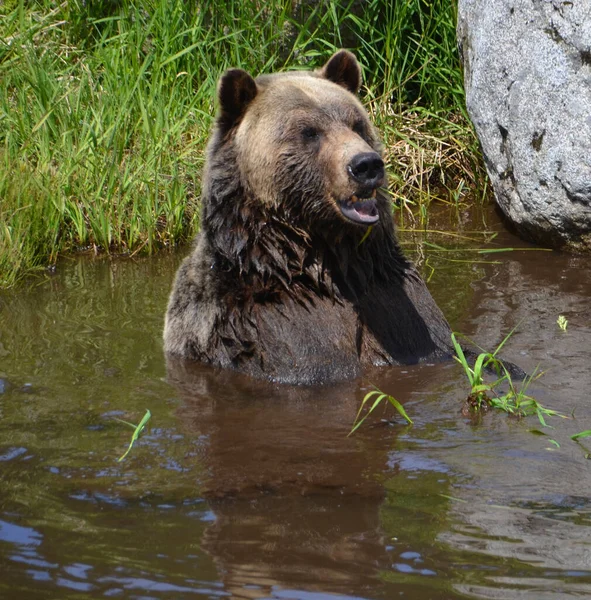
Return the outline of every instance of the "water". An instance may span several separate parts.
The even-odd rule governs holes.
[[[543,437],[530,431],[543,429],[535,418],[518,421],[498,412],[477,423],[460,415],[467,388],[456,364],[375,370],[356,382],[319,389],[287,388],[201,367],[164,362],[160,338],[166,300],[180,256],[125,262],[65,260],[54,275],[0,295],[0,599],[82,598],[173,599],[194,598],[274,598],[288,600],[411,598],[420,600],[446,598],[552,599],[591,597],[591,451],[570,440],[569,435],[591,427],[591,333],[588,314],[591,291],[591,259],[530,251],[477,257],[494,263],[467,264],[430,256],[433,293],[455,327],[492,350],[516,324],[520,324],[503,355],[531,372],[539,364],[547,373],[529,389],[543,403],[577,418],[552,420]],[[347,438],[357,407],[373,383],[403,402],[415,425],[407,427],[388,410]],[[117,461],[128,445],[132,430],[115,418],[138,422],[148,407],[154,414],[149,428],[122,463]],[[526,246],[506,235],[495,240],[496,245]],[[566,333],[555,324],[560,313],[569,320]]]

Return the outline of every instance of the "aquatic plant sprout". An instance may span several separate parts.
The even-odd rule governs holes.
[[[556,410],[545,407],[532,396],[527,394],[527,390],[531,383],[543,375],[538,368],[524,378],[520,385],[516,384],[507,368],[497,356],[498,353],[514,332],[514,328],[503,340],[492,353],[484,351],[478,354],[472,366],[457,338],[463,334],[452,333],[452,343],[456,352],[454,359],[461,365],[470,385],[470,393],[466,399],[463,412],[467,410],[474,415],[481,414],[491,408],[501,410],[510,415],[520,418],[536,415],[542,427],[550,427],[545,420],[549,417],[558,417],[564,419],[570,418]],[[389,402],[410,425],[414,423],[398,400],[376,388],[366,394],[357,413],[353,426],[348,436],[354,433],[381,403],[385,401]],[[591,428],[569,436],[573,441],[578,442],[582,439],[591,437]],[[532,428],[531,432],[538,435],[547,435],[541,431]],[[560,445],[556,440],[550,439],[550,443],[560,449]],[[492,372],[497,376],[488,381],[486,375]],[[373,401],[362,418],[361,414],[373,398]],[[586,456],[591,459],[591,452]]]
[[[132,448],[134,443],[136,442],[140,435],[144,430],[147,423],[151,417],[151,413],[149,409],[146,409],[146,413],[138,425],[133,424],[121,419],[115,419],[133,428],[134,430],[131,440],[128,447],[126,451],[118,460],[120,463],[128,455]]]
[[[407,422],[407,423],[412,425],[413,422],[406,412],[401,403],[392,396],[383,392],[376,388],[372,391],[367,393],[363,400],[356,416],[353,427],[347,436],[349,436],[355,432],[375,409],[384,401],[389,402],[396,410]],[[360,418],[362,411],[372,398],[375,398],[371,406],[363,417]]]
[[[534,398],[526,393],[529,386],[532,382],[543,374],[536,368],[533,373],[525,377],[519,388],[515,383],[503,362],[496,357],[498,353],[516,329],[512,329],[493,353],[483,352],[478,355],[472,368],[468,362],[461,346],[457,340],[456,334],[452,332],[452,341],[456,354],[455,359],[462,367],[471,387],[466,403],[468,409],[475,413],[486,410],[490,407],[498,409],[515,416],[522,417],[533,415],[537,416],[542,426],[547,427],[545,417],[552,416],[569,418],[558,411],[544,407]],[[485,373],[488,369],[496,372],[497,378],[491,382],[485,380]],[[499,390],[506,385],[509,389],[503,393]]]

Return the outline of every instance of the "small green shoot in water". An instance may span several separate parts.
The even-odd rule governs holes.
[[[376,388],[365,395],[355,419],[354,425],[348,435],[349,436],[355,432],[362,424],[366,419],[378,406],[384,400],[388,401],[409,424],[413,424],[413,422],[408,415],[401,404],[392,396],[387,394]],[[360,420],[360,416],[367,403],[375,396],[375,400],[364,416]]]
[[[501,377],[502,363],[496,357],[496,353],[500,350],[512,332],[501,343],[494,353],[488,353],[484,352],[478,355],[473,367],[470,367],[463,350],[456,337],[455,333],[451,334],[452,343],[456,352],[455,360],[461,365],[470,384],[471,389],[467,402],[476,412],[482,409],[486,409],[490,402],[490,397],[494,392],[494,388],[505,379]],[[488,367],[494,368],[500,378],[497,381],[490,383],[485,382],[484,373]]]
[[[124,459],[131,450],[135,442],[143,431],[147,423],[151,417],[151,413],[149,409],[146,409],[146,413],[138,425],[133,424],[128,422],[121,419],[115,419],[133,428],[134,430],[131,440],[128,447],[126,451],[118,460],[119,463]]]
[[[473,414],[486,411],[490,407],[502,410],[508,414],[518,417],[525,417],[531,415],[536,415],[543,427],[547,426],[545,417],[552,416],[569,418],[555,410],[546,408],[532,397],[526,394],[527,389],[532,382],[542,375],[536,368],[532,374],[524,379],[520,388],[518,389],[505,366],[497,357],[498,353],[514,331],[513,329],[499,345],[493,353],[485,352],[478,355],[473,367],[469,365],[462,349],[454,333],[452,333],[452,340],[456,353],[455,359],[462,367],[469,381],[471,388],[470,394],[466,401],[466,406],[464,410]],[[497,379],[491,382],[487,382],[484,377],[485,370],[491,368],[497,373]],[[501,384],[508,386],[509,390],[504,393],[499,393],[498,389]]]
[[[557,322],[558,325],[562,331],[566,331],[567,330],[568,320],[563,316],[565,315],[559,315]]]

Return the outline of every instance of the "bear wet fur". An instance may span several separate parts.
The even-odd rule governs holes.
[[[253,77],[238,68],[225,72],[218,86],[220,109],[208,147],[203,179],[201,228],[192,251],[179,268],[169,302],[164,329],[165,353],[285,383],[314,385],[359,377],[364,366],[407,364],[441,359],[451,355],[449,326],[413,265],[404,257],[397,242],[388,198],[379,190],[386,184],[379,139],[356,95],[361,83],[361,69],[352,53],[342,50],[335,54],[319,72],[299,71]]]

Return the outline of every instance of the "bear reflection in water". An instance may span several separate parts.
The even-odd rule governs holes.
[[[177,273],[166,316],[163,344],[167,353],[283,383],[320,384],[357,378],[365,366],[405,364],[443,359],[451,354],[449,326],[413,265],[403,255],[397,242],[388,197],[383,193],[386,177],[378,136],[356,95],[361,85],[361,70],[353,54],[341,49],[317,72],[300,71],[258,76],[255,80],[243,70],[231,69],[222,76],[218,89],[220,109],[209,145],[203,176],[201,229],[193,250]]]
[[[184,465],[197,464],[195,487],[215,516],[196,543],[210,555],[224,584],[224,590],[236,598],[270,598],[274,589],[304,589],[349,594],[380,586],[378,573],[389,566],[390,558],[386,550],[387,540],[380,518],[380,509],[384,501],[383,478],[394,475],[388,467],[388,454],[396,444],[397,428],[383,427],[367,428],[347,438],[359,403],[360,382],[344,382],[319,389],[306,386],[285,386],[169,356],[167,362],[168,379],[177,389],[181,402],[178,411],[180,426],[187,437],[198,441],[194,458],[186,457]],[[400,392],[405,400],[410,391],[404,381]]]

